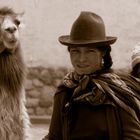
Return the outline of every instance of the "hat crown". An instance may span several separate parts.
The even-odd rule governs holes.
[[[72,27],[70,34],[70,39],[73,40],[82,40],[80,41],[87,40],[93,40],[97,41],[104,40],[106,39],[105,28],[104,22],[103,22],[102,18],[94,13],[83,11],[76,20],[73,24]]]
[[[82,11],[79,16],[75,21],[72,26],[71,30],[70,35],[63,35],[59,37],[59,40],[61,44],[68,46],[73,45],[77,46],[78,45],[82,45],[83,47],[87,45],[90,45],[98,47],[99,46],[106,46],[112,44],[116,41],[117,37],[107,36],[106,35],[104,22],[103,22],[102,18],[94,13],[87,11]]]

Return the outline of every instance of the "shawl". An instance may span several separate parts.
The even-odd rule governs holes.
[[[110,103],[116,106],[118,106],[128,113],[135,119],[139,122],[140,120],[140,81],[137,80],[132,77],[123,76],[119,76],[119,75],[112,72],[91,74],[89,75],[79,75],[75,72],[74,71],[69,73],[64,77],[63,84],[67,87],[73,89],[74,91],[70,100],[65,106],[65,107],[69,106],[72,102],[87,102],[94,106],[102,104],[106,104]],[[92,86],[91,91],[87,92],[85,92],[85,90],[88,86],[90,82]],[[137,84],[134,84],[134,80],[135,82]]]

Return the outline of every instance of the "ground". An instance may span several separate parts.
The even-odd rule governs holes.
[[[42,138],[46,135],[48,131],[48,126],[49,128],[48,124],[32,124],[31,129],[31,139],[29,140],[42,140]]]

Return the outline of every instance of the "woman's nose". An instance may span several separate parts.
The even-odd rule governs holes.
[[[86,60],[86,56],[85,53],[80,53],[79,60],[80,62],[84,62]]]

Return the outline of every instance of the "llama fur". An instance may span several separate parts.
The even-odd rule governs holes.
[[[0,139],[3,140],[27,140],[29,139],[30,124],[29,118],[26,107],[26,99],[25,94],[24,83],[26,76],[26,67],[22,57],[21,47],[19,39],[16,35],[17,33],[18,35],[18,29],[19,23],[15,24],[18,20],[16,18],[18,15],[12,9],[5,7],[4,8],[0,8],[0,23],[1,21],[0,27],[1,25],[0,32]],[[6,28],[2,28],[2,23],[4,22],[5,18],[13,20],[13,26],[3,26]]]

